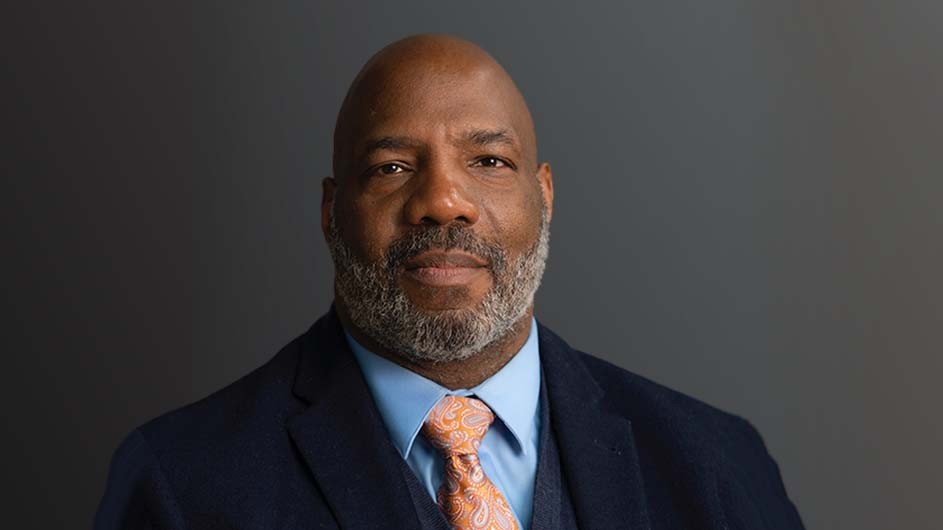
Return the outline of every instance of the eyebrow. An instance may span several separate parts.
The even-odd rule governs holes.
[[[465,132],[461,137],[461,142],[474,144],[480,146],[485,146],[495,144],[502,144],[514,148],[518,148],[518,143],[516,137],[508,129],[493,130],[476,129]]]
[[[386,136],[367,141],[364,148],[365,155],[369,155],[378,150],[402,150],[410,148],[414,148],[418,146],[419,142],[411,138],[403,136]]]
[[[457,140],[458,144],[471,144],[484,147],[488,145],[501,144],[512,148],[519,149],[519,143],[513,133],[507,129],[490,130],[484,129],[472,129],[462,133]],[[384,136],[369,140],[365,143],[363,151],[366,157],[378,150],[404,150],[418,148],[422,142],[407,136]]]

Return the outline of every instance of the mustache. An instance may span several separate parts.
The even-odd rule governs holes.
[[[494,273],[499,273],[505,270],[507,266],[507,254],[503,247],[498,244],[486,241],[478,236],[469,226],[454,224],[443,227],[429,227],[416,229],[395,240],[388,248],[386,255],[386,270],[391,275],[403,267],[403,262],[429,250],[460,250],[476,256],[486,262],[489,269]]]

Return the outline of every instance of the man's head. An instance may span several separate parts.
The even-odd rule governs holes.
[[[550,165],[537,163],[536,140],[532,120],[521,94],[503,68],[487,53],[467,41],[441,35],[421,35],[394,42],[372,57],[354,80],[339,112],[334,137],[334,177],[325,179],[321,224],[335,263],[335,288],[338,301],[356,327],[385,348],[416,360],[438,362],[464,359],[501,339],[530,312],[547,256],[553,193]]]

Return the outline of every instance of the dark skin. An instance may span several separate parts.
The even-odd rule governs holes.
[[[531,117],[521,94],[503,68],[487,53],[467,41],[443,35],[420,35],[395,42],[374,55],[354,81],[339,115],[335,132],[334,176],[323,179],[321,228],[328,238],[332,203],[343,238],[360,259],[370,263],[382,258],[392,241],[417,227],[465,224],[484,240],[499,243],[514,261],[534,244],[538,235],[542,197],[550,217],[554,198],[550,164],[536,162],[536,141]],[[494,374],[516,354],[529,336],[533,304],[505,338],[464,360],[451,362],[419,362],[385,348],[355,327],[342,298],[335,293],[335,303],[341,323],[356,340],[372,351],[450,389],[471,388]],[[398,273],[396,281],[416,307],[429,312],[467,310],[479,304],[495,280],[487,266],[457,269],[462,273],[441,281],[446,270],[433,267],[422,269],[429,274]]]

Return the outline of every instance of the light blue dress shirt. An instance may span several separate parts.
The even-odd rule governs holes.
[[[517,354],[495,374],[471,389],[450,390],[422,376],[367,350],[345,331],[346,338],[357,359],[393,443],[433,499],[443,477],[444,460],[419,432],[427,414],[438,401],[446,395],[475,396],[487,404],[495,414],[496,419],[484,437],[479,449],[479,457],[483,470],[509,502],[521,528],[530,528],[536,472],[538,459],[540,367],[536,319],[532,318],[529,337]]]

